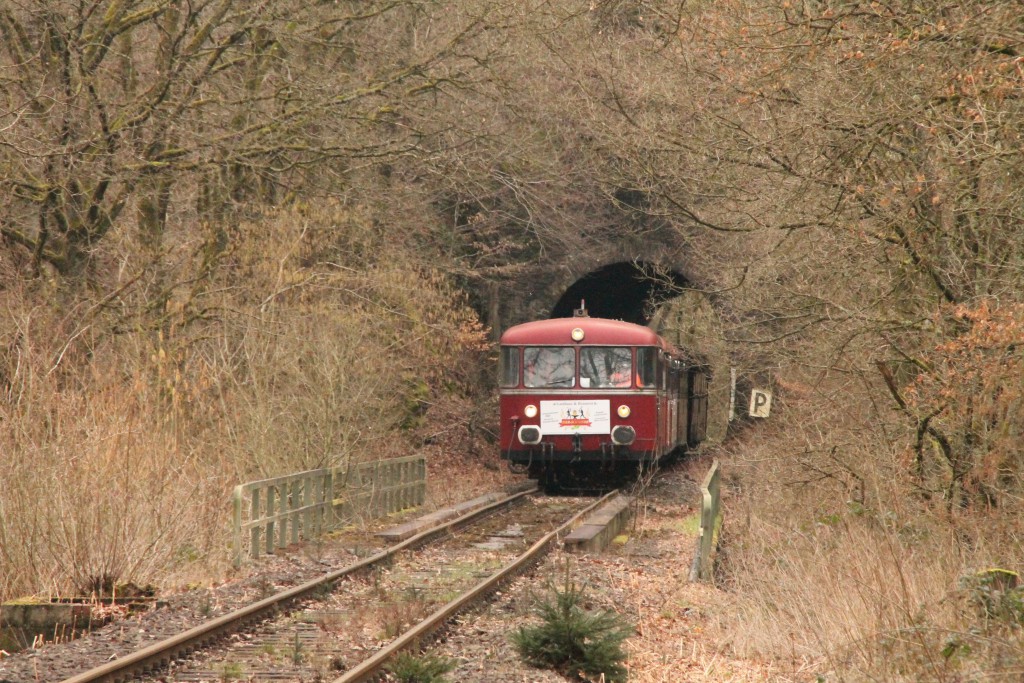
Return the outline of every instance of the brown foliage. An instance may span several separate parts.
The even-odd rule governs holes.
[[[950,318],[958,333],[927,352],[920,361],[922,369],[906,393],[908,408],[921,422],[927,420],[934,431],[918,430],[915,463],[917,476],[925,476],[927,453],[932,450],[940,457],[949,498],[964,505],[970,503],[964,494],[989,505],[1017,509],[1024,470],[1024,451],[1021,444],[1020,416],[1024,401],[1021,380],[1024,375],[1024,304],[1016,303],[1003,304],[987,299],[973,306],[958,306],[944,313],[937,325]],[[929,439],[933,441],[931,449],[923,442]]]

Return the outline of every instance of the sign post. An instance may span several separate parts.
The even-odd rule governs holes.
[[[737,375],[735,367],[730,367],[730,384],[729,407],[728,421],[732,422],[735,418],[736,387]]]

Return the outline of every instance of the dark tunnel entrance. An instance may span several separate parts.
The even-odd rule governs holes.
[[[658,304],[678,295],[681,288],[687,285],[687,278],[674,271],[663,271],[648,263],[631,261],[612,264],[592,272],[579,279],[568,288],[551,311],[550,318],[571,317],[583,300],[590,316],[621,320],[646,326],[649,322],[649,315]]]

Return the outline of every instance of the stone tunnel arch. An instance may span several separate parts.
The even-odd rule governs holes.
[[[687,278],[677,271],[660,268],[651,263],[640,261],[626,261],[606,265],[581,277],[568,287],[555,304],[550,313],[550,318],[571,317],[584,301],[589,314],[593,317],[616,319],[643,325],[649,325],[652,313],[659,304],[676,296],[689,284]]]

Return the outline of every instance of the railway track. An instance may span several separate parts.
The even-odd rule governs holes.
[[[253,603],[86,672],[66,679],[64,683],[132,680],[160,671],[156,680],[188,682],[236,679],[254,681],[328,681],[348,683],[370,679],[398,652],[415,646],[455,615],[493,592],[499,585],[535,562],[589,512],[606,501],[534,497],[524,490],[372,554],[359,561]]]

